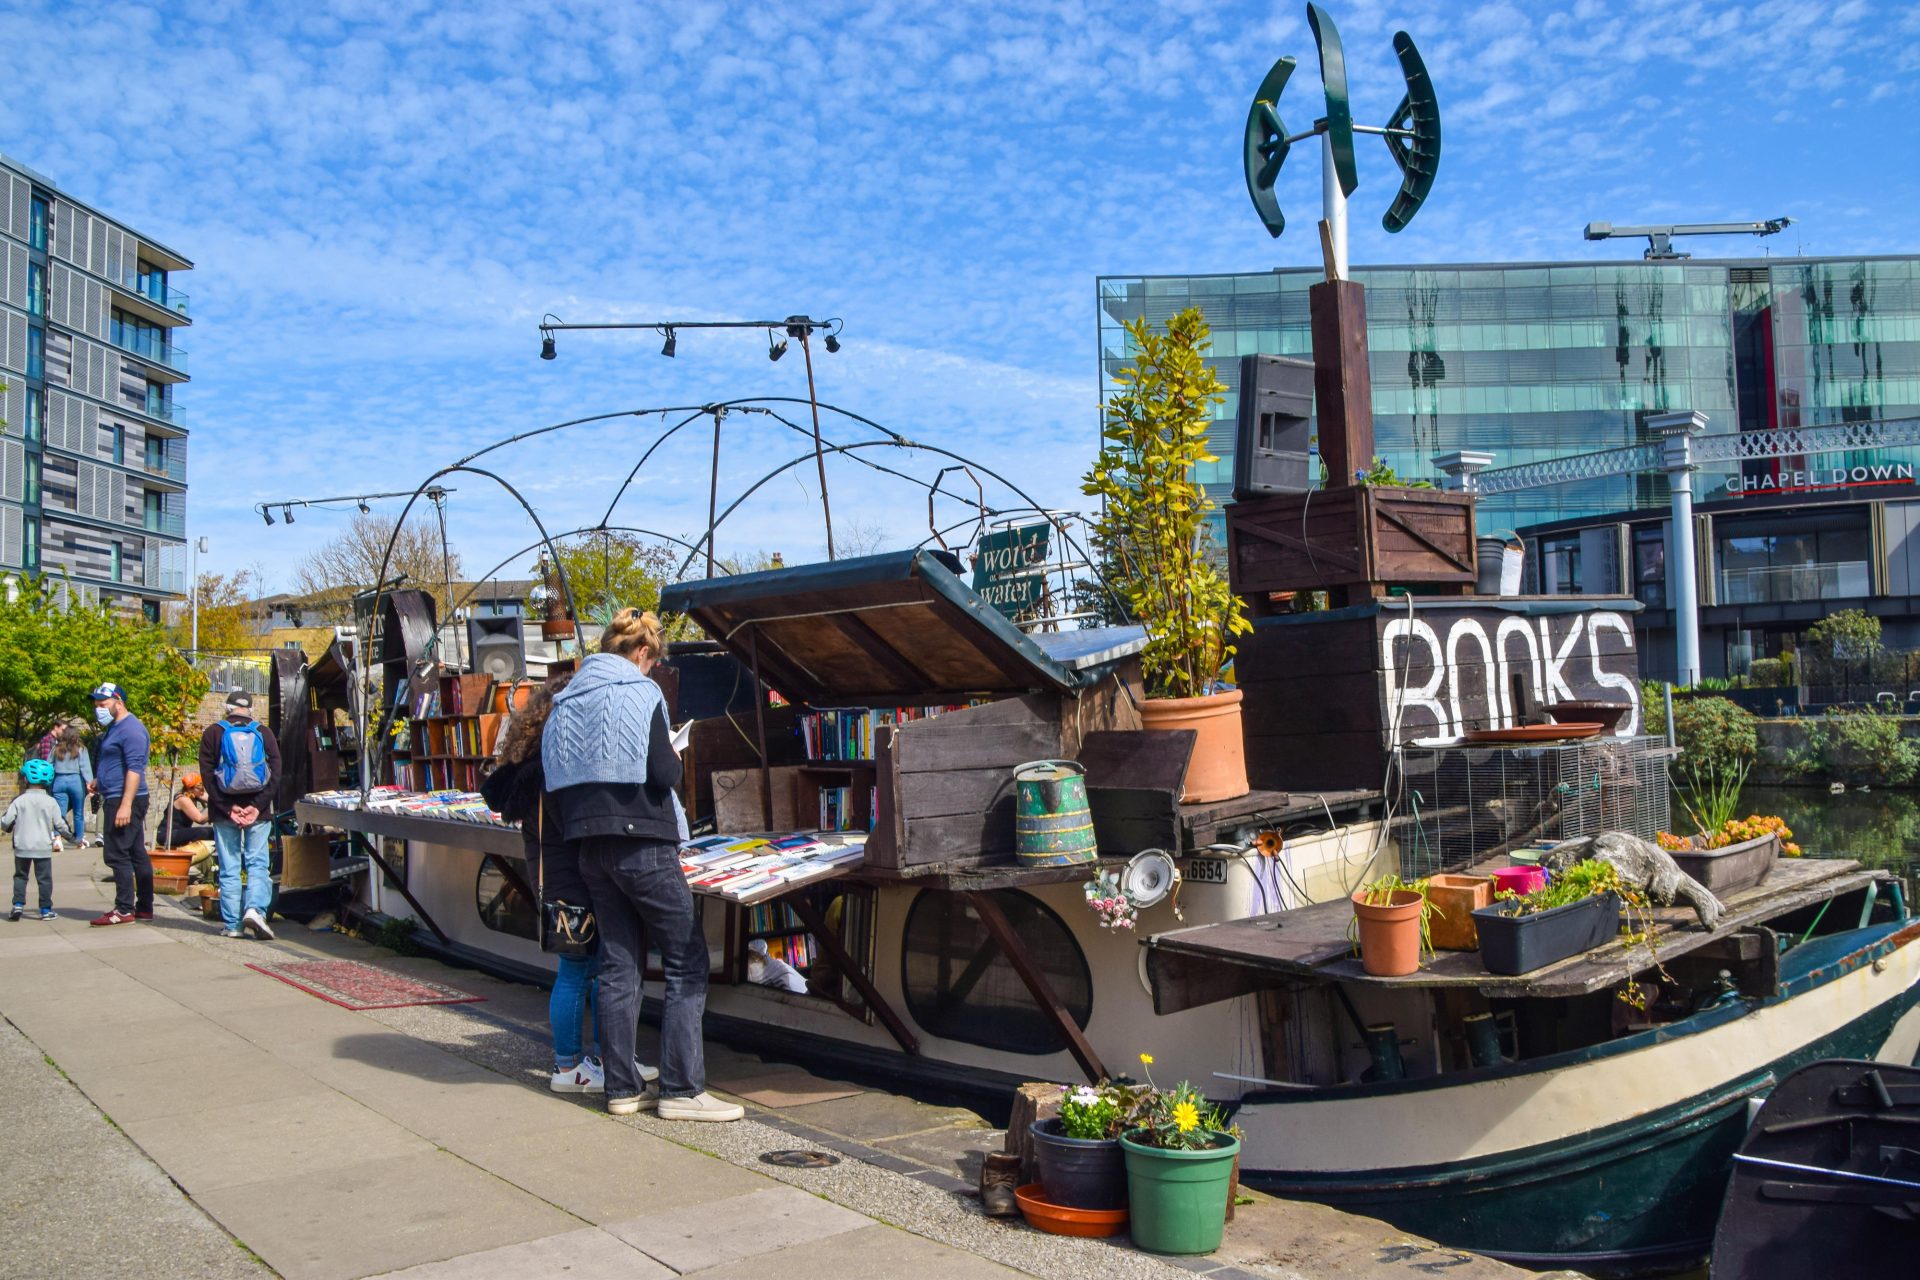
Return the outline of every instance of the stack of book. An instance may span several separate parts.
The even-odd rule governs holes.
[[[481,825],[514,826],[492,811],[478,793],[456,790],[408,792],[382,788],[370,795],[365,807],[368,812],[388,813]]]
[[[798,726],[803,739],[807,758],[814,760],[843,761],[873,759],[875,730],[880,726],[900,724],[933,717],[944,712],[961,710],[972,704],[952,704],[943,706],[831,710],[814,712],[800,717]]]
[[[822,833],[797,833],[789,835],[757,836],[712,836],[693,841],[682,847],[682,868],[693,891],[741,902],[757,901],[778,895],[795,886],[826,877],[864,859],[865,836],[858,834]]]

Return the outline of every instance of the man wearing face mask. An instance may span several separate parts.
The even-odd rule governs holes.
[[[101,739],[92,790],[103,798],[105,860],[115,877],[115,907],[89,922],[96,927],[153,918],[153,874],[144,834],[149,802],[147,776],[149,769],[150,739],[145,725],[127,709],[124,690],[115,682],[105,682],[92,691],[96,719],[106,730]]]

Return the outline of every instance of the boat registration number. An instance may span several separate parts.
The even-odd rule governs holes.
[[[1228,863],[1226,859],[1212,858],[1197,858],[1189,861],[1185,878],[1190,881],[1200,883],[1225,884],[1228,880]]]

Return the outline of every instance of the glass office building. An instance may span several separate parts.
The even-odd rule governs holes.
[[[1403,477],[1431,477],[1433,455],[1462,448],[1491,452],[1496,468],[1643,442],[1651,414],[1700,409],[1715,433],[1920,415],[1920,257],[1893,258],[1693,260],[1357,268],[1353,277],[1365,286],[1377,451]],[[1097,284],[1103,396],[1131,352],[1124,323],[1141,315],[1157,325],[1184,307],[1198,306],[1212,326],[1214,363],[1230,390],[1210,437],[1219,460],[1201,477],[1217,501],[1230,500],[1238,355],[1259,352],[1311,358],[1308,289],[1321,275],[1313,269],[1238,275],[1101,277]],[[1485,532],[1666,505],[1665,477],[1645,474],[1546,487],[1482,500],[1478,525]],[[1697,478],[1702,502],[1847,485],[1862,473],[1898,484],[1920,450],[1755,462]]]

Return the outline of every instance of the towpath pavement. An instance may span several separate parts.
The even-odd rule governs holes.
[[[867,1092],[709,1046],[715,1082],[776,1100],[736,1125],[706,1126],[606,1116],[597,1101],[545,1091],[544,992],[283,922],[276,943],[230,941],[165,898],[153,923],[89,929],[106,898],[89,852],[56,858],[57,922],[0,924],[0,1093],[12,1105],[0,1131],[0,1277],[287,1277],[299,1280],[661,1277],[967,1280],[1018,1275],[1155,1280],[1305,1275],[1427,1275],[1436,1254],[1365,1219],[1243,1209],[1225,1254],[1173,1264],[1106,1241],[1064,1239],[985,1219],[946,1154],[997,1138],[970,1115]],[[357,959],[486,997],[482,1003],[350,1012],[244,966],[316,958]],[[766,1152],[799,1147],[840,1153],[834,1167],[785,1170],[760,1162]],[[1468,1280],[1521,1273],[1457,1254],[1447,1273]]]

